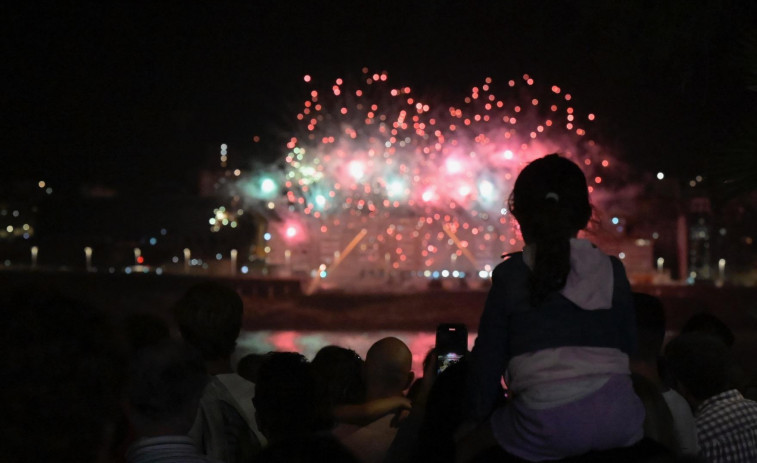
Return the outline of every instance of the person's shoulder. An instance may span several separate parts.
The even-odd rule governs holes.
[[[625,267],[622,261],[617,257],[613,255],[607,255],[611,263],[612,268],[614,272],[616,275],[621,274],[625,275]]]
[[[215,375],[215,379],[216,379],[228,389],[233,392],[238,391],[244,391],[249,390],[254,393],[255,388],[255,384],[236,373],[227,373]]]
[[[742,407],[755,417],[757,417],[757,401],[751,400],[753,399],[742,398],[741,401]]]
[[[518,260],[523,261],[523,252],[521,251],[514,251],[516,252],[505,253],[501,256],[503,260],[503,262],[502,263],[510,261],[516,261]]]
[[[494,273],[504,273],[518,270],[523,268],[527,268],[523,259],[523,252],[514,252],[502,255],[503,261],[498,264],[494,269]]]
[[[226,385],[217,375],[211,375],[203,391],[201,398],[201,403],[209,403],[219,401],[227,401],[232,397],[231,393]]]
[[[663,397],[669,405],[674,404],[678,406],[685,403],[688,408],[688,404],[683,396],[674,389],[671,388],[666,390],[661,393]]]
[[[616,286],[620,284],[621,285],[628,285],[628,278],[625,266],[622,261],[617,257],[613,255],[607,255],[610,262],[614,281]]]

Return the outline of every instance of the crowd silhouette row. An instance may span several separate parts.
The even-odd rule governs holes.
[[[234,290],[214,282],[198,283],[173,304],[171,321],[149,314],[133,314],[117,324],[95,308],[46,289],[26,289],[3,295],[0,310],[1,380],[0,433],[4,438],[1,461],[124,462],[132,463],[183,462],[262,463],[281,462],[522,462],[545,461],[584,462],[757,462],[757,406],[748,376],[732,358],[733,332],[710,312],[697,314],[666,344],[665,312],[660,299],[631,291],[622,263],[578,236],[593,215],[582,170],[563,156],[548,155],[527,165],[517,179],[508,203],[527,244],[522,252],[506,255],[495,270],[473,348],[441,371],[438,348],[427,353],[422,376],[414,378],[411,352],[402,340],[392,337],[377,339],[363,359],[347,346],[325,346],[310,361],[298,352],[253,353],[232,364],[244,313],[243,301]]]

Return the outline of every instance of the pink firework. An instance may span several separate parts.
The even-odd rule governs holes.
[[[592,194],[600,185],[610,163],[597,144],[586,138],[586,126],[596,119],[595,114],[579,114],[570,95],[554,84],[541,90],[530,75],[498,83],[488,76],[457,105],[419,99],[407,85],[392,85],[386,72],[374,73],[364,68],[358,86],[349,86],[340,78],[322,87],[308,75],[304,80],[310,88],[295,119],[299,128],[286,144],[285,169],[259,172],[240,181],[240,189],[252,202],[262,200],[266,210],[276,213],[271,241],[267,247],[270,263],[285,263],[277,255],[286,250],[286,266],[319,277],[333,276],[346,254],[352,253],[350,269],[383,276],[401,272],[422,276],[461,276],[489,272],[502,253],[521,248],[516,224],[507,213],[507,199],[517,174],[525,164],[548,153],[559,152],[585,167]],[[292,242],[293,223],[297,223],[297,244]]]

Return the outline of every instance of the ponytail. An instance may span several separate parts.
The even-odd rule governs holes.
[[[535,248],[532,272],[530,278],[530,289],[532,304],[539,305],[549,293],[560,290],[565,286],[570,269],[570,240],[575,231],[566,226],[566,219],[557,201],[546,199],[543,207],[539,209],[540,214],[533,218],[533,233],[529,244]]]

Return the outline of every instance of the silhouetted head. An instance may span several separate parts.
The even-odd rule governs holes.
[[[143,348],[136,355],[132,365],[128,390],[129,412],[130,420],[140,436],[151,437],[161,435],[182,435],[188,433],[195,420],[200,398],[209,378],[202,358],[198,351],[185,343],[171,340],[167,340],[157,344]]]
[[[580,168],[573,162],[556,154],[552,154],[536,159],[523,169],[517,178],[509,200],[509,208],[518,221],[525,244],[534,247],[534,262],[531,281],[532,302],[537,305],[549,292],[559,290],[564,287],[570,268],[570,239],[587,226],[592,214],[592,208],[589,200],[586,179]]]
[[[334,345],[330,345],[320,349],[313,359],[311,363],[318,387],[319,395],[325,399],[329,408],[337,405],[362,403],[365,398],[365,393],[362,375],[364,362],[355,351]]]
[[[181,334],[185,341],[199,350],[205,360],[214,360],[230,356],[236,345],[236,340],[241,329],[243,313],[243,304],[241,298],[234,290],[216,283],[207,282],[192,286],[174,306],[174,312]]]
[[[692,316],[684,325],[681,330],[681,333],[702,333],[711,335],[718,338],[729,348],[734,345],[735,337],[732,331],[723,321],[713,314],[706,312],[700,312]]]
[[[366,355],[364,370],[364,376],[368,400],[399,395],[411,385],[413,377],[412,368],[412,354],[404,342],[394,337],[386,337],[373,344]]]
[[[517,177],[509,202],[510,211],[518,220],[524,240],[527,244],[536,243],[555,237],[568,240],[587,226],[592,213],[585,176],[579,167],[571,161],[556,154],[549,154],[528,164]]]
[[[718,338],[709,334],[697,333],[685,333],[675,338],[668,343],[665,349],[665,354],[666,363],[676,381],[685,388],[684,392],[700,402],[712,396],[725,391],[732,387],[729,374],[732,368],[733,359],[727,346]]]
[[[317,400],[315,389],[315,382],[310,365],[304,356],[298,353],[288,352],[275,352],[268,354],[259,370],[253,402],[256,410],[256,418],[260,431],[273,443],[297,436],[305,436],[317,431],[324,421],[320,414],[322,409]]]
[[[246,355],[238,361],[236,371],[238,375],[253,383],[257,383],[257,378],[260,367],[265,360],[266,356],[262,354],[253,353]]]

